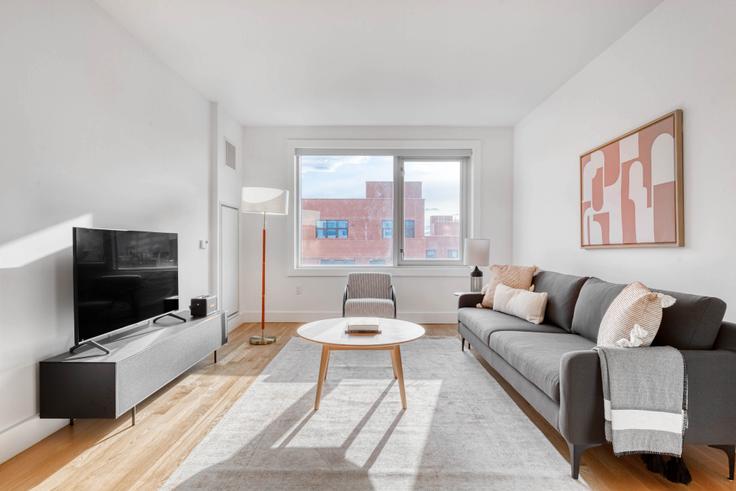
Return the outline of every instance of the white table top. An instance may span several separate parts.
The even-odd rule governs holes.
[[[300,327],[297,331],[299,336],[310,341],[322,344],[362,347],[369,346],[373,347],[397,345],[415,340],[425,335],[425,329],[421,326],[411,322],[395,319],[382,318],[378,319],[381,333],[377,334],[349,334],[345,332],[347,318],[331,318],[308,323]]]

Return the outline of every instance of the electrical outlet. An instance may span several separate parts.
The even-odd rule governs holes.
[[[303,289],[302,291],[302,286],[296,286],[295,291],[297,296],[298,295],[302,295]]]

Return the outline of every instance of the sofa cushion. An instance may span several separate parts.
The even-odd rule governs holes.
[[[543,324],[536,325],[519,318],[499,312],[488,309],[476,308],[462,308],[458,310],[458,321],[460,322],[487,345],[488,344],[491,333],[501,331],[524,331],[554,333],[564,332],[565,331],[555,326]]]
[[[719,332],[726,309],[726,303],[718,298],[661,290],[653,290],[673,297],[677,300],[671,307],[664,309],[661,325],[652,345],[669,345],[679,349],[712,349]]]
[[[345,302],[344,309],[344,313],[345,317],[370,317],[395,318],[395,307],[393,301],[389,299],[373,298],[357,298],[355,299],[349,299]]]
[[[576,303],[581,289],[588,278],[547,271],[540,271],[534,278],[534,292],[546,292],[548,296],[545,318],[545,322],[562,328],[569,332],[571,331],[573,315]]]
[[[595,347],[595,343],[581,336],[569,333],[494,332],[490,337],[490,346],[493,350],[521,374],[553,400],[560,402],[560,360],[564,354],[573,351],[590,349]]]
[[[611,283],[592,277],[585,282],[580,291],[574,310],[571,327],[571,332],[582,336],[594,342],[597,340],[599,328],[603,317],[610,305],[613,301],[623,289],[625,285]]]

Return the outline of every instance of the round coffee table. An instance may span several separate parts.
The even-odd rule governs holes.
[[[395,319],[382,318],[378,319],[381,332],[376,334],[350,334],[346,333],[347,318],[331,318],[308,323],[300,327],[297,332],[300,337],[310,341],[322,344],[322,351],[314,409],[319,409],[323,384],[326,377],[329,362],[330,352],[337,350],[391,350],[394,378],[398,380],[402,405],[403,409],[407,408],[400,348],[401,344],[416,340],[425,334],[425,329],[420,325],[406,321]]]

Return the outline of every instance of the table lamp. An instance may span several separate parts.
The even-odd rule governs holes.
[[[277,337],[272,336],[265,336],[265,306],[266,242],[266,215],[288,215],[288,203],[289,191],[280,189],[260,187],[242,187],[240,213],[249,213],[262,214],[263,218],[262,233],[261,290],[261,336],[250,336],[250,344],[255,345],[264,345],[274,343]]]
[[[464,265],[476,266],[470,273],[470,292],[481,292],[483,281],[483,274],[477,265],[486,265],[489,263],[490,249],[490,239],[466,238],[464,242]]]

